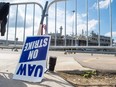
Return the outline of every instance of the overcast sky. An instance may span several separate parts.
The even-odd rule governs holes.
[[[110,36],[110,21],[109,8],[110,0],[99,0],[100,6],[100,30],[101,28],[100,34],[103,35]],[[97,0],[88,0],[88,24],[89,34],[92,30],[95,31],[97,34],[98,32],[98,17]],[[77,0],[77,31],[78,35],[82,33],[82,31],[83,29],[85,33],[86,31],[86,0]],[[75,29],[74,31],[75,25],[75,13],[74,15],[72,11],[75,10],[75,0],[68,0],[67,3],[67,9],[66,14],[67,12],[66,21],[66,33],[70,35],[72,34],[72,29],[74,34],[75,33]],[[17,27],[18,25],[17,32],[17,36],[15,36],[19,38],[19,40],[23,40],[24,20],[25,20],[24,15],[25,17],[25,6],[20,6],[19,5],[18,10]],[[57,28],[56,26],[57,32],[60,32],[59,29],[61,25],[63,28],[63,35],[64,33],[64,25],[65,17],[64,13],[65,13],[64,9],[65,7],[65,3],[63,2],[58,2],[57,5]],[[32,35],[33,23],[33,5],[27,5],[26,23],[26,36],[28,36]],[[16,6],[11,6],[10,10],[10,14],[9,31],[9,39],[15,40],[14,39],[16,18]],[[54,33],[55,31],[55,6],[54,4],[50,7],[49,12],[49,23],[48,31],[50,34],[50,32]],[[116,24],[116,16],[115,18],[116,13],[115,9],[116,4],[116,0],[111,0],[112,10],[112,23],[113,37],[115,40],[116,36],[116,28],[115,30]],[[35,30],[34,32],[36,36],[36,32],[37,33],[41,16],[41,10],[39,6],[35,5],[35,20],[34,25]],[[0,0],[2,2],[18,3],[19,2],[33,2],[33,0]],[[34,0],[34,2],[40,3],[43,6],[43,8],[46,1],[47,0]],[[2,39],[7,37],[5,36],[0,38],[2,38]],[[48,0],[50,4],[50,2],[53,0]]]

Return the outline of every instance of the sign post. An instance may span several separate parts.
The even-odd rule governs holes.
[[[46,1],[46,3],[42,13],[42,16],[40,22],[39,29],[37,35],[43,35],[43,31],[42,33],[43,29],[43,25],[44,19],[46,15],[47,5],[48,7],[48,1]]]
[[[41,81],[43,77],[44,71],[45,73],[46,63],[46,59],[49,48],[50,42],[50,38],[51,40],[50,36],[46,35],[43,35],[39,36],[27,37],[26,41],[25,42],[24,47],[23,47],[21,56],[18,64],[14,75],[13,78],[14,79],[23,80],[31,82],[41,82]]]

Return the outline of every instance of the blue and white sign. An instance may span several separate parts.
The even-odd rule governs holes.
[[[40,82],[42,80],[43,76],[46,66],[46,59],[49,48],[50,42],[50,36],[46,35],[43,35],[39,36],[27,37],[23,48],[22,51],[22,53],[18,64],[14,75],[13,78],[13,79],[26,80],[24,81],[35,82]]]

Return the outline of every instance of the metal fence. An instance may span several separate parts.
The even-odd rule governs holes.
[[[39,24],[39,23],[43,9],[42,5],[38,3],[34,2],[29,2],[25,3],[11,3],[10,5],[8,18],[7,19],[6,32],[3,40],[0,41],[1,43],[1,48],[14,48],[18,46],[18,48],[21,48],[25,40],[26,36],[26,33],[29,33],[27,32],[29,31],[26,32],[27,25],[30,23],[31,27],[31,34],[30,34],[31,36],[35,35],[35,24],[38,28]],[[30,18],[31,17],[29,22],[27,19],[28,9],[29,9],[33,10],[31,12]],[[37,16],[38,18],[35,17],[36,10],[37,11],[38,11],[40,15]],[[38,25],[36,25],[35,21],[38,21]],[[19,37],[23,37],[20,39],[19,41]],[[17,35],[20,33],[20,36]],[[21,11],[23,12],[18,12]],[[18,31],[20,30],[21,32]]]
[[[49,25],[48,27],[49,19],[48,21],[49,17],[49,9],[52,4],[55,3],[55,20],[54,18],[55,22],[55,34],[53,36],[54,40],[53,38],[53,44],[54,42],[53,46],[52,43],[50,47],[52,49],[72,49],[85,48],[106,49],[116,49],[116,45],[114,48],[112,45],[112,18],[111,16],[110,21],[111,25],[110,26],[111,30],[110,45],[106,46],[101,46],[100,43],[101,43],[100,40],[100,18],[99,7],[99,3],[98,1],[98,6],[99,26],[98,45],[94,46],[90,46],[89,44],[88,29],[88,0],[87,0],[86,5],[86,13],[87,17],[86,22],[87,20],[86,24],[87,23],[86,25],[87,29],[87,35],[85,41],[86,41],[85,43],[87,44],[83,45],[78,45],[78,40],[76,38],[72,37],[71,36],[71,40],[68,42],[67,33],[66,34],[67,24],[66,25],[67,18],[66,20],[67,14],[67,1],[61,0],[57,0],[52,2],[48,5],[48,7],[46,15],[46,31],[47,33],[45,34],[50,34],[48,33],[49,29]],[[36,13],[35,8],[36,6],[40,8],[42,10],[38,10],[40,13],[41,14],[37,16],[40,18],[42,13],[43,7],[41,4],[33,2],[29,2],[31,3],[14,3],[10,4],[10,9],[13,5],[15,9],[14,12],[16,12],[15,16],[15,20],[11,20],[10,17],[11,15],[9,11],[8,19],[6,35],[6,39],[3,46],[2,44],[1,47],[2,48],[21,48],[23,43],[25,40],[26,35],[24,34],[26,34],[25,29],[26,31],[26,27],[27,21],[28,23],[30,22],[26,20],[27,16],[27,9],[31,9],[27,6],[29,5],[33,5],[32,8],[33,9],[31,17],[32,17],[31,21],[32,25],[31,24],[32,28],[32,36],[36,34],[34,34],[35,28],[35,11]],[[59,45],[57,42],[59,42],[59,40],[57,36],[57,28],[56,30],[57,22],[57,2],[55,1],[64,1],[65,8],[64,9],[64,33],[61,43],[63,43]],[[23,17],[23,21],[20,22],[23,22],[23,28],[22,26],[23,32],[22,36],[23,40],[21,41],[20,42],[17,36],[18,33],[21,33],[16,31],[18,30],[18,28],[19,20],[18,22],[19,7],[23,5],[24,6],[23,15],[24,15]],[[9,35],[11,31],[9,26],[11,21],[15,21],[14,28],[13,26],[14,32],[14,40],[9,40]],[[74,8],[75,12],[75,36],[79,36],[77,34],[77,19],[78,21],[77,16],[77,0],[75,0],[75,10]],[[111,15],[111,4],[110,6],[110,14]],[[38,20],[38,25],[39,23],[39,18]],[[69,43],[71,43],[73,44],[69,44]],[[39,24],[38,27],[39,29]],[[68,43],[69,45],[67,45]],[[11,9],[10,10],[11,12]],[[52,38],[52,35],[51,36]]]

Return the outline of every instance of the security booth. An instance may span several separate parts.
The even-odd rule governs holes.
[[[6,27],[7,19],[7,15],[9,14],[9,10],[10,4],[8,3],[0,2],[0,28],[1,36],[4,36],[6,31]]]

